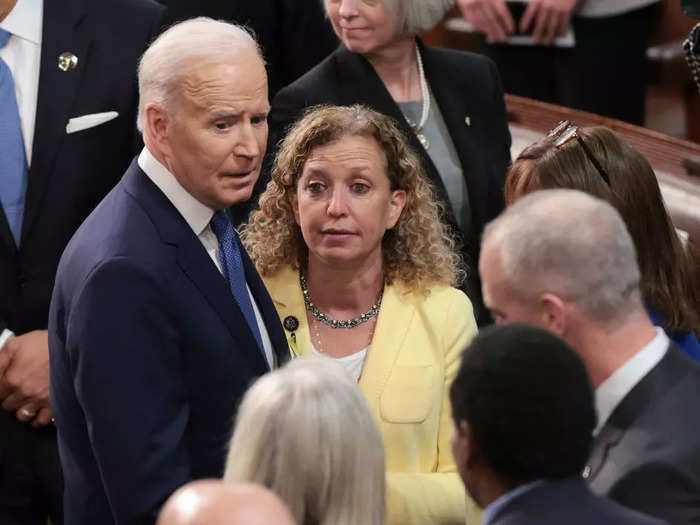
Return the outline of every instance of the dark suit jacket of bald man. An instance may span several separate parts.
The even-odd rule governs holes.
[[[697,404],[700,399],[700,367],[672,342],[665,356],[628,394],[615,409],[596,437],[590,461],[584,473],[593,492],[606,496],[626,506],[666,520],[675,525],[700,524],[700,411]]]

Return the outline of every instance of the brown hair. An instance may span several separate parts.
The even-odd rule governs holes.
[[[672,332],[700,332],[700,295],[694,281],[692,258],[682,245],[665,207],[654,171],[644,157],[605,127],[579,128],[578,133],[610,178],[609,186],[575,139],[560,147],[555,146],[555,137],[546,137],[523,150],[509,170],[505,187],[505,198],[507,206],[524,195],[540,189],[566,188],[580,190],[607,201],[615,207],[621,215],[634,242],[641,274],[641,288],[645,305],[665,316],[666,329]]]
[[[447,226],[440,220],[442,209],[430,183],[424,175],[420,159],[407,143],[406,139],[391,118],[360,105],[346,106],[319,106],[309,109],[301,119],[295,123],[281,143],[272,171],[271,180],[260,199],[260,207],[242,229],[241,238],[262,276],[273,275],[286,264],[298,269],[304,265],[308,252],[299,227],[295,221],[289,197],[296,189],[306,161],[314,149],[352,135],[370,137],[377,141],[386,158],[387,173],[392,191],[399,189],[406,191],[406,204],[395,227],[385,233],[382,243],[384,272],[387,282],[398,282],[422,292],[432,285],[458,285],[463,278],[462,260]]]

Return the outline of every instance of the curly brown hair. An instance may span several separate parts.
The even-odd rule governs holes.
[[[297,183],[306,161],[315,148],[337,141],[346,136],[361,136],[374,138],[384,153],[391,189],[406,191],[406,204],[394,229],[386,231],[382,243],[383,266],[386,283],[399,282],[411,289],[423,291],[434,285],[459,285],[465,276],[456,242],[448,228],[440,219],[443,211],[432,186],[424,175],[421,161],[391,118],[361,105],[343,107],[322,105],[310,108],[291,128],[281,143],[271,174],[271,179],[259,202],[259,209],[252,214],[247,224],[242,227],[241,239],[262,276],[273,275],[286,265],[299,269],[305,266],[308,250],[294,216],[289,196],[297,191]]]
[[[555,145],[557,136],[548,136],[524,149],[508,171],[505,187],[505,198],[507,206],[524,195],[540,189],[568,188],[583,191],[608,202],[620,213],[634,242],[641,275],[640,283],[645,305],[665,316],[665,327],[672,332],[694,332],[700,336],[700,296],[694,275],[691,255],[682,245],[664,205],[657,179],[648,161],[638,152],[605,127],[591,127],[578,129],[579,135],[609,176],[610,184],[606,183],[581,146],[574,139],[560,148]]]

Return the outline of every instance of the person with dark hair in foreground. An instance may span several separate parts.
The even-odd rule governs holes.
[[[591,493],[580,476],[591,450],[596,419],[592,388],[583,362],[563,340],[541,329],[516,323],[489,328],[475,338],[465,352],[460,368],[450,390],[454,428],[452,446],[458,469],[472,498],[484,508],[483,525],[507,524],[527,525],[565,523],[569,525],[588,524],[650,525],[663,523]]]
[[[640,275],[633,242],[620,215],[610,204],[578,190],[540,190],[520,199],[485,229],[479,268],[481,273],[485,301],[497,322],[523,322],[546,329],[562,338],[577,351],[584,362],[594,387],[598,420],[592,452],[583,474],[593,492],[610,498],[621,504],[677,524],[700,523],[700,428],[697,415],[700,396],[700,367],[672,342],[661,328],[653,325],[644,307],[640,287]]]

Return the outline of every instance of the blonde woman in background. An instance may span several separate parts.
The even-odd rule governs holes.
[[[266,486],[283,499],[299,525],[382,525],[384,511],[384,457],[380,435],[360,391],[337,364],[329,360],[304,359],[295,361],[261,378],[248,390],[240,407],[227,461],[224,477],[226,481],[257,483]]]

